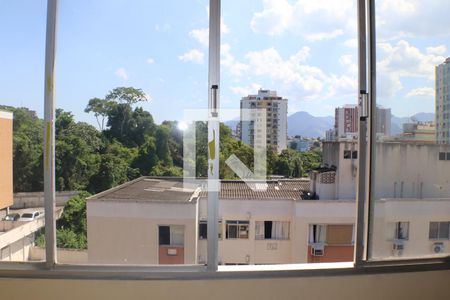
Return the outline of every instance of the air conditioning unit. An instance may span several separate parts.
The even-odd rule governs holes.
[[[404,242],[401,240],[395,240],[393,244],[393,250],[397,250],[399,251],[404,250]]]
[[[434,243],[432,247],[432,249],[433,253],[437,254],[445,252],[444,251],[444,247],[443,243]]]
[[[323,256],[324,254],[324,244],[321,243],[311,244],[311,255],[314,256]]]

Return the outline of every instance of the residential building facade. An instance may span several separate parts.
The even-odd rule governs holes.
[[[346,106],[335,108],[335,115],[334,138],[332,131],[326,133],[326,141],[343,140],[356,140],[358,135],[359,109],[357,105],[344,105]],[[379,106],[376,110],[376,124],[375,122],[377,137],[382,139],[391,135],[391,109]]]
[[[0,110],[0,209],[7,208],[13,204],[13,114],[10,112]]]
[[[440,65],[436,66],[435,71],[435,106],[436,128],[436,140],[438,144],[450,144],[450,56]]]
[[[260,89],[256,95],[249,95],[242,98],[240,106],[241,110],[240,132],[241,140],[245,143],[254,147],[258,147],[258,141],[265,141],[267,146],[272,146],[279,152],[287,148],[287,122],[288,100],[278,95],[276,91],[264,90]],[[256,110],[255,112],[247,113],[249,109]]]

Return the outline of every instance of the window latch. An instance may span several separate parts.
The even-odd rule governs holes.
[[[362,119],[366,119],[368,116],[368,106],[369,108],[368,98],[369,98],[367,93],[362,91],[361,93],[360,91],[359,98],[360,118]]]

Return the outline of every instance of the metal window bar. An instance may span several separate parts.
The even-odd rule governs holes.
[[[58,0],[48,0],[47,13],[46,43],[45,62],[45,81],[44,110],[44,196],[45,218],[45,228],[46,264],[47,268],[52,268],[57,263],[56,238],[55,205],[55,113],[55,92],[54,88],[55,76],[56,37]]]
[[[208,114],[208,183],[207,224],[207,230],[210,237],[207,241],[207,270],[210,272],[216,272],[218,268],[218,215],[220,186],[219,177],[219,149],[220,139],[219,106],[220,62],[220,26],[221,4],[221,0],[210,0],[209,41],[209,64],[208,85],[209,89]]]

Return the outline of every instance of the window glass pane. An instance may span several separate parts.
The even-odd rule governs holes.
[[[310,224],[322,225],[323,219],[331,224],[352,225],[355,218],[355,193],[358,158],[357,134],[358,130],[357,85],[356,0],[322,1],[311,5],[308,1],[222,1],[221,72],[221,119],[223,123],[220,139],[221,147],[220,175],[222,182],[219,214],[222,219],[249,221],[248,229],[238,227],[238,239],[219,242],[220,261],[224,264],[268,264],[349,261],[353,260],[353,245],[351,237],[346,246],[326,246],[326,224],[318,230],[317,243],[322,243],[323,249],[317,249],[317,258],[311,254]],[[234,228],[227,225],[228,235],[234,234]]]
[[[439,222],[430,222],[429,229],[429,239],[436,239],[438,238],[439,230]]]
[[[440,222],[439,225],[439,239],[449,239],[449,222]]]
[[[440,239],[448,239],[448,226],[441,226],[442,222],[450,220],[450,167],[447,154],[450,150],[450,118],[448,96],[450,85],[449,68],[450,30],[445,21],[437,23],[431,20],[440,20],[450,12],[450,2],[443,0],[436,0],[427,2],[412,0],[400,9],[396,2],[384,0],[376,0],[376,102],[377,106],[372,115],[375,125],[372,153],[373,154],[371,192],[371,214],[369,228],[369,259],[374,260],[433,257],[450,253],[450,245],[445,240],[441,246],[436,246]],[[391,231],[390,223],[396,223],[396,235],[394,240],[387,238],[387,231]]]
[[[171,234],[170,230],[170,226],[159,226],[159,245],[170,245],[171,243],[171,237],[170,239]]]
[[[43,1],[8,1],[1,1],[0,16],[0,79],[2,88],[0,94],[0,237],[1,261],[45,261],[44,216],[43,185],[43,144],[44,134],[43,109],[45,53],[46,5]],[[59,203],[57,210],[61,215],[61,203],[66,202],[72,196],[76,194],[58,193]]]
[[[204,116],[197,112],[192,118],[184,116],[187,110],[206,109],[208,101],[207,83],[208,77],[208,0],[192,1],[122,1],[75,1],[60,0],[57,39],[56,88],[56,189],[63,192],[75,190],[80,192],[81,197],[65,208],[61,221],[57,223],[58,234],[67,234],[67,247],[76,250],[74,256],[61,255],[60,263],[114,264],[118,265],[207,264],[206,239],[207,229],[199,225],[199,220],[207,220],[207,194],[201,187],[207,174],[207,127]],[[189,162],[189,182],[183,182],[184,157]],[[184,150],[184,136],[188,137]]]

